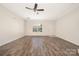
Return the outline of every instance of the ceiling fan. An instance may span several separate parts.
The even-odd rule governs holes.
[[[24,7],[27,9],[35,11],[33,12],[40,11],[44,11],[44,9],[37,9],[38,5],[39,4],[35,3],[34,8]]]

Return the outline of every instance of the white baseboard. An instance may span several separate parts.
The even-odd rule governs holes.
[[[49,35],[49,37],[57,37],[54,35]]]
[[[8,41],[0,43],[0,46],[4,45],[11,42],[20,38],[24,36],[25,35],[20,35],[22,36],[18,36],[14,38],[10,38]]]

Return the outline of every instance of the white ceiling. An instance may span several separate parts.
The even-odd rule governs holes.
[[[11,11],[15,13],[16,15],[20,16],[25,19],[30,18],[31,19],[44,20],[55,20],[61,17],[70,12],[79,7],[79,4],[78,3],[72,4],[74,3],[42,3],[38,4],[38,8],[42,8],[46,10],[44,11],[39,11],[39,13],[37,16],[36,13],[35,13],[31,10],[25,9],[26,6],[32,8],[34,7],[34,3],[2,3],[4,4],[0,4],[7,8]]]

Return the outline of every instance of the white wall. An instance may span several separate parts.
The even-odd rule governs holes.
[[[1,6],[0,7],[0,46],[14,40],[23,36],[24,36],[24,20],[19,17],[15,15],[5,8]]]
[[[68,14],[63,17],[62,18],[62,19],[57,20],[56,25],[56,36],[57,36],[71,42],[75,44],[79,45],[79,9],[77,9],[72,12]]]
[[[25,32],[27,32],[24,34],[29,35],[35,35],[45,36],[49,35],[47,36],[51,36],[55,35],[55,21],[47,20],[29,20],[27,21],[26,22],[26,28]],[[33,32],[32,29],[34,25],[39,25],[37,24],[42,24],[43,30],[43,32]]]

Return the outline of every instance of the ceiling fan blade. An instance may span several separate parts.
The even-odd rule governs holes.
[[[38,10],[37,9],[38,4],[36,3],[35,2],[34,11]]]
[[[32,8],[26,7],[25,6],[26,9],[33,10]]]
[[[37,9],[37,11],[44,11],[44,9]]]

